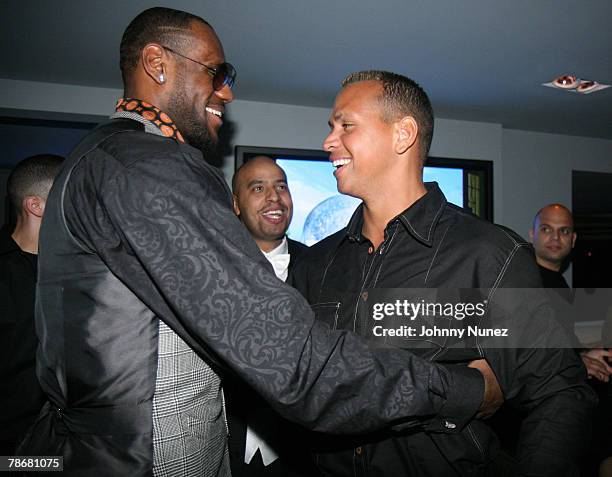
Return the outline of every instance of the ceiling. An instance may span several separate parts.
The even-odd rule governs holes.
[[[428,0],[182,0],[153,2],[142,0],[58,0],[50,1],[0,0],[0,47],[3,55],[0,78],[117,88],[122,88],[118,65],[118,47],[123,29],[138,12],[153,5],[165,5],[199,14],[214,26],[224,45],[226,56],[239,70],[235,90],[238,99],[323,107],[331,107],[341,79],[350,72],[363,69],[386,69],[409,76],[421,84],[429,94],[437,117],[499,123],[508,128],[612,139],[612,88],[588,95],[571,94],[539,85],[564,73],[612,84],[612,1],[608,0]]]

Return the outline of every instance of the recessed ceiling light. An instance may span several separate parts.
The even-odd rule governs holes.
[[[586,93],[590,92],[599,86],[599,83],[598,83],[594,81],[582,81],[576,88],[579,93]]]
[[[543,83],[543,86],[545,86],[563,90],[569,92],[583,94],[588,94],[605,89],[610,87],[611,85],[599,83],[595,81],[581,79],[574,75],[562,75],[547,83]]]
[[[569,75],[564,75],[557,78],[552,82],[554,86],[564,89],[571,89],[575,88],[579,85],[580,81],[577,77]]]

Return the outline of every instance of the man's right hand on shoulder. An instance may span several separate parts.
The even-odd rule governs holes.
[[[583,362],[587,371],[589,378],[594,377],[603,382],[608,382],[612,373],[612,367],[609,365],[607,360],[612,356],[612,352],[610,350],[598,348],[587,350],[580,353]]]

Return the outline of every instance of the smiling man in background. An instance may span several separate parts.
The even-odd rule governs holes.
[[[240,167],[235,173],[232,180],[233,198],[233,207],[236,214],[249,231],[260,249],[272,264],[280,280],[286,280],[291,267],[302,253],[306,250],[307,246],[286,236],[293,214],[293,204],[285,172],[275,161],[266,156],[255,156]]]

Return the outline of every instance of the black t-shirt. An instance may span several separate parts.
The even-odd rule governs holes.
[[[566,281],[562,273],[548,269],[538,264],[543,284],[545,288],[562,288],[569,289],[569,286]]]
[[[573,305],[575,297],[574,290],[570,288],[562,274],[562,273],[554,271],[538,265],[544,288],[550,289],[549,297],[555,309],[558,321],[563,326],[578,351],[582,346],[575,334],[574,326],[578,312]]]
[[[37,255],[22,251],[11,237],[8,227],[0,230],[0,440],[4,446],[16,443],[27,429],[34,421],[45,401],[36,376],[36,352],[38,344],[34,323],[34,311],[37,265]]]

